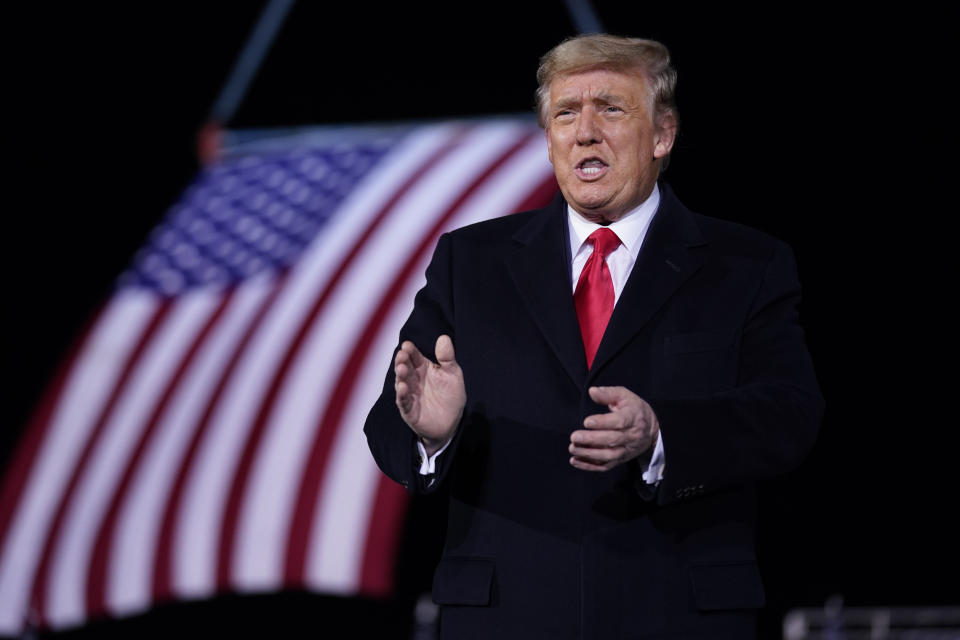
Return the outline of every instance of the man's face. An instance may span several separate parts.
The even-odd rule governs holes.
[[[671,149],[676,131],[675,120],[669,116],[658,130],[654,125],[651,99],[645,78],[641,74],[595,69],[558,77],[550,84],[550,99],[546,122],[546,133],[549,155],[562,193],[569,204],[584,217],[601,224],[612,222],[639,205],[649,196],[658,176],[660,161]]]

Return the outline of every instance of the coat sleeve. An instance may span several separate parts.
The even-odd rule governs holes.
[[[657,501],[662,504],[784,473],[798,466],[813,446],[823,413],[824,406],[798,317],[800,287],[792,251],[778,240],[772,250],[760,285],[744,322],[739,351],[737,385],[731,390],[700,396],[651,399],[650,403],[659,419],[666,456],[664,475],[657,492]]]
[[[445,452],[438,457],[436,474],[430,478],[419,475],[420,463],[415,434],[401,417],[395,402],[393,359],[391,359],[381,394],[368,415],[364,427],[369,447],[378,466],[386,475],[412,492],[429,493],[439,487],[455,451],[460,430]],[[449,236],[445,233],[440,238],[426,273],[427,284],[416,294],[413,310],[401,330],[395,356],[400,343],[411,340],[424,355],[433,359],[435,343],[439,335],[448,334],[456,344],[450,271],[451,253]]]

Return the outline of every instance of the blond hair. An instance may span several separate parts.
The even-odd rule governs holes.
[[[670,56],[666,47],[657,41],[600,34],[592,34],[569,38],[552,49],[541,58],[537,74],[538,88],[536,94],[537,119],[541,127],[546,128],[548,121],[547,113],[550,100],[550,86],[553,80],[559,76],[600,68],[623,72],[635,71],[642,73],[652,93],[654,122],[659,127],[665,115],[671,113],[678,122],[674,98],[677,75],[675,70],[670,64]]]

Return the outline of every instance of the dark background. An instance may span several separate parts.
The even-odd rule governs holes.
[[[794,606],[819,606],[836,593],[850,606],[958,603],[956,420],[952,407],[954,374],[952,233],[957,208],[946,188],[957,140],[947,99],[954,81],[955,15],[913,2],[883,14],[808,5],[745,10],[598,1],[593,5],[608,32],[657,38],[671,49],[678,72],[681,132],[666,178],[693,210],[746,223],[784,239],[795,248],[804,289],[802,317],[828,408],[817,447],[803,468],[762,487],[761,558],[770,602],[762,620],[767,637],[776,637],[783,613]],[[260,10],[261,2],[113,3],[91,8],[66,3],[4,10],[2,166],[7,299],[3,337],[5,409],[0,430],[0,465],[4,464],[46,382],[81,327],[104,299],[138,246],[197,171],[194,140]],[[576,30],[561,2],[406,3],[330,5],[300,0],[229,128],[423,119],[521,112],[531,108],[538,56]],[[324,636],[340,620],[352,620],[351,636],[407,637],[412,599],[427,586],[442,527],[442,499],[415,502],[400,570],[401,598],[389,604],[292,593],[263,597],[226,596],[209,603],[167,605],[150,614],[51,637],[139,637],[151,632],[188,637],[241,631],[292,637]]]

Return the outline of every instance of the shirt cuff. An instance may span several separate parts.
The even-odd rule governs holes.
[[[662,480],[665,464],[664,448],[662,439],[658,432],[656,443],[653,454],[646,470],[642,473],[642,477],[646,484],[651,485],[657,484]]]
[[[438,450],[432,456],[428,456],[425,448],[422,442],[418,439],[416,443],[418,449],[420,462],[419,475],[428,475],[436,473],[435,466],[437,457],[444,452],[452,440],[450,439]]]

